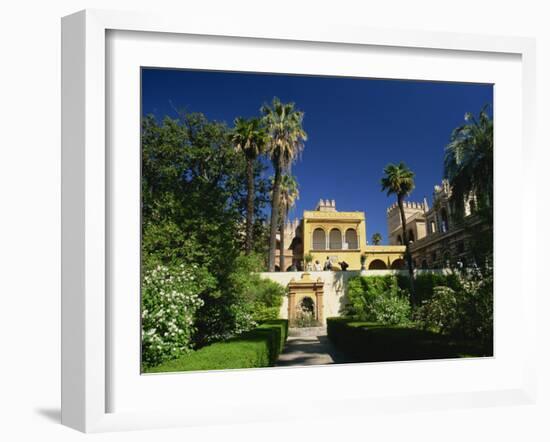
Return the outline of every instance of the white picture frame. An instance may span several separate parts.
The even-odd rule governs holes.
[[[194,425],[222,422],[244,422],[280,419],[301,415],[364,414],[382,410],[390,412],[413,409],[449,408],[533,402],[536,394],[534,339],[525,340],[525,352],[521,355],[522,383],[512,387],[486,390],[482,388],[456,393],[437,391],[422,395],[381,395],[375,399],[367,396],[332,393],[326,400],[313,399],[306,410],[301,404],[281,407],[248,403],[246,398],[235,398],[231,408],[222,402],[212,404],[208,414],[200,406],[191,414],[189,410],[109,411],[108,397],[111,389],[109,368],[113,355],[107,337],[112,319],[107,294],[109,283],[107,246],[112,239],[107,224],[112,202],[109,194],[106,120],[109,114],[107,95],[109,91],[106,76],[107,54],[106,34],[111,31],[152,32],[167,35],[216,36],[221,38],[264,39],[289,43],[331,44],[385,48],[422,49],[476,53],[480,58],[487,54],[511,54],[521,58],[521,147],[522,172],[526,177],[534,166],[535,41],[526,38],[349,28],[344,26],[323,24],[294,27],[279,23],[270,27],[249,22],[214,23],[199,17],[183,25],[180,18],[139,13],[86,10],[63,18],[62,25],[62,355],[62,423],[84,432]],[[533,278],[521,278],[521,324],[527,337],[535,335],[536,289]],[[522,188],[521,235],[526,238],[529,220],[535,218],[536,194],[532,189]],[[517,274],[526,275],[528,255],[535,255],[533,242],[523,241],[519,249],[521,264]],[[358,367],[342,367],[352,378],[359,376]],[[227,373],[215,373],[223,380]],[[163,384],[169,384],[173,378],[167,377]],[[286,378],[293,373],[285,370]]]

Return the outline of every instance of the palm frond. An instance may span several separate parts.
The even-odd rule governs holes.
[[[492,208],[493,178],[493,122],[488,113],[488,105],[482,108],[477,117],[470,113],[465,114],[466,124],[457,128],[452,132],[450,140],[445,149],[444,164],[444,177],[448,179],[452,189],[450,202],[454,211],[463,212],[464,201],[472,194],[485,196],[480,200],[487,200]]]

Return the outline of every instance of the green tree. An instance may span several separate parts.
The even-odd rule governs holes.
[[[281,178],[280,202],[279,206],[280,224],[280,259],[279,266],[281,271],[284,271],[284,253],[285,249],[284,238],[284,229],[289,212],[299,198],[299,191],[297,182],[294,176],[286,174]]]
[[[380,233],[377,232],[372,235],[372,242],[374,245],[378,245],[381,243],[382,239],[382,237]]]
[[[145,117],[142,124],[142,265],[145,272],[160,265],[173,268],[182,264],[199,268],[205,274],[200,278],[212,278],[213,284],[201,284],[201,306],[196,315],[194,338],[198,346],[216,339],[222,339],[245,329],[251,322],[244,305],[242,290],[235,285],[234,273],[240,268],[239,259],[244,246],[243,225],[247,210],[247,162],[245,156],[235,149],[232,130],[223,123],[208,120],[202,113],[182,113],[178,119],[166,118],[159,123],[154,117]],[[266,169],[259,163],[254,170],[255,190],[254,211],[255,227],[265,222],[264,207],[269,198],[269,184],[262,176]],[[245,277],[250,273],[244,269]]]
[[[488,221],[492,224],[493,190],[493,121],[490,117],[485,106],[480,112],[477,119],[470,113],[465,113],[465,124],[453,130],[450,142],[445,148],[444,169],[444,175],[449,181],[452,191],[450,201],[454,214],[463,214],[465,201],[475,195],[479,210],[485,214]]]
[[[388,164],[384,169],[385,176],[381,179],[382,191],[386,191],[388,196],[395,193],[400,213],[403,239],[406,247],[405,253],[408,267],[411,290],[411,295],[414,295],[414,275],[409,242],[406,229],[406,220],[403,203],[405,197],[406,197],[414,190],[414,173],[407,167],[405,163],[401,162],[398,164]]]
[[[250,254],[253,248],[254,218],[254,204],[255,190],[254,167],[258,157],[264,152],[267,140],[267,135],[265,130],[262,126],[260,120],[256,118],[246,119],[240,117],[235,120],[232,140],[238,152],[243,153],[246,159],[247,193],[246,226],[245,249],[245,254]]]
[[[302,126],[304,113],[295,109],[295,103],[283,103],[277,98],[273,98],[271,105],[262,105],[261,110],[269,136],[268,147],[268,153],[273,164],[274,172],[274,180],[271,204],[271,216],[268,265],[269,271],[274,271],[275,265],[276,234],[279,223],[279,206],[282,176],[285,172],[290,173],[291,166],[304,148],[304,143],[307,139],[307,135]]]

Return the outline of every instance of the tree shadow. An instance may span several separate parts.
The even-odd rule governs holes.
[[[285,349],[277,361],[277,366],[296,366],[319,365],[326,365],[344,363],[356,362],[356,360],[335,348],[326,335],[316,336],[318,337],[304,338],[299,338],[293,339],[287,343]]]
[[[334,272],[332,286],[333,292],[339,296],[339,303],[338,314],[342,315],[345,311],[348,301],[347,291],[348,287],[347,281],[354,276],[360,275],[360,272],[356,271],[340,271],[338,272]]]

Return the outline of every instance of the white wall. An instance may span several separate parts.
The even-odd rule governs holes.
[[[547,2],[536,0],[513,1],[479,0],[444,2],[440,0],[332,1],[279,0],[275,3],[244,0],[194,1],[146,0],[8,0],[3,2],[0,17],[0,134],[0,202],[0,292],[1,296],[0,411],[0,439],[8,441],[33,440],[90,440],[86,437],[58,425],[60,389],[60,85],[60,17],[83,8],[104,8],[134,10],[153,10],[180,15],[183,23],[193,19],[193,14],[210,14],[213,20],[231,20],[232,15],[248,16],[250,20],[295,21],[297,26],[304,22],[333,22],[372,27],[537,36],[539,96],[540,156],[537,162],[539,169],[528,184],[544,190],[547,186],[548,143],[545,135],[550,118],[550,32]],[[146,432],[119,433],[94,436],[93,440],[114,441],[188,440],[193,441],[257,441],[260,433],[262,442],[309,439],[323,441],[373,439],[387,440],[458,441],[471,440],[528,441],[549,440],[548,425],[550,388],[549,333],[550,321],[540,319],[540,397],[537,405],[492,407],[479,409],[404,412],[399,414],[384,414],[382,405],[377,416],[308,422],[303,421]],[[538,256],[533,256],[533,274],[544,280],[549,238],[544,223],[539,223],[539,230],[531,238],[539,243]],[[550,307],[550,298],[541,292],[540,317],[546,319]],[[548,210],[541,204],[548,202],[541,193],[540,210]]]
[[[369,270],[362,273],[358,271],[335,272],[331,271],[309,272],[311,280],[316,281],[320,278],[324,282],[323,291],[324,291],[323,298],[324,309],[323,314],[324,319],[341,315],[341,308],[346,304],[347,287],[347,283],[350,278],[362,274],[365,276],[379,276],[398,273],[407,274],[407,271],[385,270]],[[286,287],[293,278],[296,282],[300,280],[304,272],[266,272],[259,274],[264,278],[270,279]],[[285,297],[280,312],[280,318],[288,318],[288,297]]]

